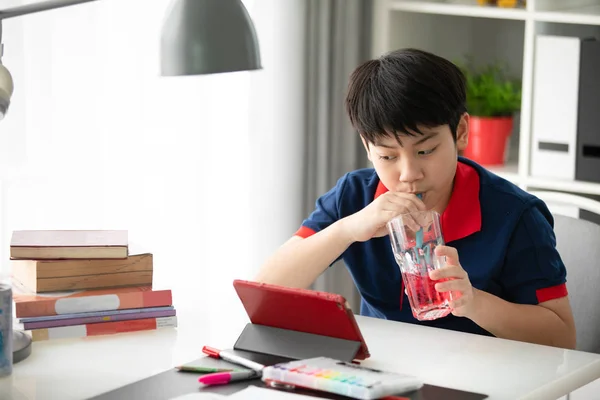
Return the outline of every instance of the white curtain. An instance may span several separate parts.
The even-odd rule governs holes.
[[[16,87],[10,112],[0,126],[1,244],[1,271],[9,273],[8,251],[11,231],[18,229],[128,229],[134,248],[155,253],[155,285],[173,289],[176,308],[203,308],[197,297],[218,299],[225,312],[244,312],[230,284],[233,278],[251,278],[268,253],[295,229],[302,200],[300,185],[301,156],[296,154],[303,127],[300,90],[303,66],[294,66],[293,56],[302,53],[304,25],[296,20],[302,1],[244,0],[256,25],[265,69],[258,71],[190,77],[159,77],[159,36],[168,0],[105,0],[4,21],[5,64],[13,73]]]
[[[372,5],[371,0],[310,0],[306,2],[307,11],[307,51],[306,55],[307,73],[307,94],[306,111],[308,127],[305,134],[304,151],[304,199],[303,208],[305,217],[314,209],[316,199],[330,189],[343,174],[355,169],[366,167],[368,162],[358,136],[351,126],[345,111],[344,102],[349,76],[356,67],[370,57],[370,24]],[[360,304],[360,297],[350,276],[341,261],[321,275],[314,285],[314,289],[342,294],[351,305],[354,311],[358,313]]]

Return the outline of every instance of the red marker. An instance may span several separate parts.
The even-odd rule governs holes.
[[[209,356],[215,358],[219,358],[232,363],[242,366],[246,367],[255,371],[261,371],[265,366],[256,362],[246,359],[230,352],[225,350],[219,350],[208,346],[204,346],[202,351]]]
[[[248,371],[232,372],[227,372],[213,373],[202,376],[197,380],[204,385],[221,385],[236,381],[258,378],[262,375],[260,371],[249,370]]]

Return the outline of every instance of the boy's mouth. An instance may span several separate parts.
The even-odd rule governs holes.
[[[427,193],[426,191],[420,191],[414,192],[410,191],[406,191],[405,193],[410,194],[412,194],[416,196],[422,200],[426,199]]]
[[[414,194],[416,195],[416,196],[424,202],[425,202],[426,198],[426,192],[418,192]]]

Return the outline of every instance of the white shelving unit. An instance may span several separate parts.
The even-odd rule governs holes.
[[[468,54],[477,62],[499,61],[507,64],[512,74],[522,78],[522,105],[511,140],[508,162],[505,166],[489,169],[527,190],[539,189],[561,191],[584,195],[600,196],[600,183],[532,177],[530,165],[533,75],[535,37],[539,34],[552,34],[583,37],[594,36],[600,39],[600,0],[528,0],[525,8],[500,8],[493,6],[481,6],[474,0],[375,0],[375,9],[373,21],[373,57],[377,57],[388,51],[405,47],[415,47],[431,51],[454,61],[461,60]]]

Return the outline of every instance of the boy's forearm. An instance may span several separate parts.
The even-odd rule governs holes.
[[[285,244],[274,253],[262,267],[255,281],[291,287],[308,288],[328,267],[334,261],[348,248],[353,241],[346,231],[343,220],[341,220],[307,238],[292,241]]]
[[[574,329],[559,317],[555,312],[542,306],[518,304],[508,302],[496,296],[474,288],[477,305],[475,310],[469,318],[495,336],[501,338],[554,346],[564,348],[575,348]]]

